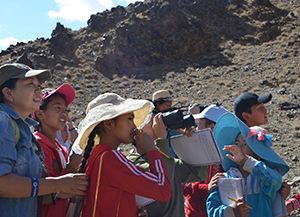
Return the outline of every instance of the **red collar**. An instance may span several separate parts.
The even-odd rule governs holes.
[[[99,156],[100,155],[106,151],[111,151],[113,150],[112,147],[109,146],[105,144],[100,144],[96,145],[92,151],[92,152],[89,158],[88,159],[88,164],[86,168],[86,174],[90,174],[91,170],[93,167],[93,165],[95,161]]]
[[[58,147],[62,149],[64,149],[62,145],[60,144],[56,138],[55,139],[55,144],[53,144],[49,138],[40,132],[36,131],[33,133],[36,138],[39,142],[44,144],[49,148],[53,150],[56,150],[57,148]]]

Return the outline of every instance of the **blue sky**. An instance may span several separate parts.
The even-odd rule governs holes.
[[[57,22],[61,23],[66,27],[72,28],[74,30],[87,26],[87,21],[91,15],[105,10],[118,5],[126,6],[130,3],[137,1],[135,0],[1,0],[0,15],[0,50],[6,49],[10,44],[14,44],[19,41],[27,41],[42,37],[49,38],[53,29],[55,28]]]

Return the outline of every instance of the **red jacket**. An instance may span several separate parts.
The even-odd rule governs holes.
[[[184,186],[185,204],[185,209],[186,217],[207,217],[206,204],[206,200],[208,196],[208,184],[213,176],[217,173],[219,172],[223,172],[221,165],[210,165],[208,168],[208,176],[206,180],[202,182],[196,182],[187,184]]]
[[[63,167],[57,148],[60,148],[62,151],[66,161],[67,163],[68,157],[68,153],[66,148],[60,145],[58,141],[56,139],[55,141],[55,145],[43,134],[39,132],[34,132],[34,135],[37,140],[40,144],[42,148],[45,155],[45,162],[49,175],[50,176],[54,177],[59,176],[63,174]],[[42,210],[42,217],[65,217],[67,206],[67,200],[65,199],[59,199],[54,203],[44,204]]]
[[[140,168],[136,166],[120,152],[104,144],[100,144],[95,147],[88,161],[86,172],[90,181],[88,190],[83,207],[82,217],[137,217],[137,212],[135,195],[139,195],[161,201],[168,201],[171,195],[171,188],[170,183],[166,175],[166,169],[159,152],[155,150],[148,152],[147,155],[150,165],[150,172],[145,172]],[[103,154],[102,169],[100,169],[100,158]],[[97,184],[97,179],[100,175],[100,180]]]

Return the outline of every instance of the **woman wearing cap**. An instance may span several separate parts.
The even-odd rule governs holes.
[[[1,217],[15,217],[19,216],[26,217],[38,217],[37,208],[38,203],[37,196],[42,195],[49,195],[56,192],[61,192],[69,194],[73,193],[83,196],[87,183],[85,175],[78,175],[70,174],[65,176],[41,178],[43,168],[42,164],[43,156],[42,151],[31,133],[30,128],[34,121],[27,117],[32,113],[38,109],[40,104],[41,98],[40,84],[51,76],[47,70],[33,70],[29,67],[23,64],[7,64],[0,67],[0,128],[1,132],[0,143],[0,208]]]
[[[56,132],[63,129],[67,120],[67,108],[73,101],[75,97],[75,92],[73,88],[70,84],[65,83],[54,90],[48,89],[42,91],[42,102],[39,111],[35,112],[35,118],[41,124],[37,127],[38,131],[34,132],[34,136],[41,145],[45,155],[45,162],[49,176],[57,176],[71,172],[76,172],[82,158],[72,156],[68,165],[67,166],[68,158],[68,150],[63,146],[59,142],[56,138]],[[56,195],[58,200],[43,205],[42,212],[42,217],[64,217],[66,212],[67,199],[58,199],[58,195]]]
[[[225,171],[225,178],[242,178],[243,184],[243,198],[227,198],[236,202],[235,207],[233,208],[224,204],[220,197],[218,187],[211,192],[207,200],[207,208],[208,216],[212,217],[216,216],[255,217],[264,217],[287,216],[283,200],[277,201],[276,197],[282,185],[282,177],[289,169],[285,162],[277,155],[271,147],[272,144],[271,135],[267,134],[265,130],[259,127],[248,127],[234,115],[231,113],[227,113],[218,119],[217,123],[214,130],[216,141],[220,148],[223,157],[222,165]],[[275,206],[272,205],[279,202],[279,205]]]
[[[144,132],[136,129],[142,126],[146,119],[150,120],[153,107],[152,103],[146,100],[125,99],[113,93],[106,93],[99,96],[88,105],[88,111],[86,116],[83,121],[79,124],[79,134],[74,144],[73,149],[75,152],[81,149],[85,149],[84,154],[84,159],[81,168],[85,168],[85,163],[87,160],[86,172],[90,181],[87,195],[84,202],[82,216],[85,217],[137,217],[137,212],[135,195],[147,197],[162,201],[168,201],[171,195],[170,184],[166,174],[166,169],[160,155],[159,151],[155,149],[153,138]],[[121,143],[125,144],[134,143],[134,138],[137,149],[144,153],[146,153],[150,163],[150,172],[144,172],[141,168],[137,167],[116,149]],[[159,114],[156,123],[153,128],[158,128],[158,132],[166,129]]]

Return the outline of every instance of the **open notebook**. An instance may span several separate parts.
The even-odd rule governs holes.
[[[218,183],[218,187],[220,195],[221,200],[223,204],[227,206],[236,207],[236,202],[233,201],[233,199],[235,200],[242,199],[243,197],[242,179],[240,178],[219,178]]]
[[[171,143],[177,156],[186,163],[194,166],[198,166],[216,164],[221,164],[222,159],[222,155],[220,153],[218,145],[216,143],[211,130],[208,127],[207,129],[203,129],[195,132],[191,137],[189,137],[182,135],[176,135],[171,137]]]

